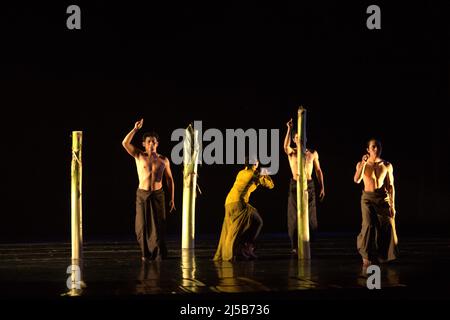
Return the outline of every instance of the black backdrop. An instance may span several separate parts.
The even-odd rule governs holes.
[[[84,130],[84,231],[87,239],[119,239],[133,236],[134,200],[137,178],[133,161],[121,147],[121,140],[139,118],[146,118],[145,129],[156,129],[161,135],[160,152],[168,156],[175,143],[170,141],[171,132],[195,120],[202,120],[204,128],[281,128],[280,148],[287,123],[301,103],[308,109],[308,146],[318,149],[325,176],[327,197],[319,207],[319,226],[322,231],[358,232],[360,221],[359,201],[361,186],[353,184],[353,173],[368,138],[377,136],[384,144],[383,157],[393,163],[395,169],[399,234],[448,232],[450,217],[447,204],[450,192],[448,163],[449,131],[444,109],[448,107],[449,73],[447,18],[438,1],[390,4],[378,3],[382,11],[382,29],[370,31],[365,27],[367,3],[315,2],[264,5],[258,2],[235,5],[223,2],[176,5],[172,3],[146,6],[130,2],[114,5],[107,1],[79,2],[82,12],[82,30],[66,30],[66,7],[74,3],[9,5],[3,8],[1,23],[3,60],[0,103],[2,107],[2,194],[0,242],[70,240],[70,134],[72,130]],[[200,183],[204,194],[198,198],[197,233],[218,235],[223,219],[223,202],[240,167],[215,165],[200,167]],[[286,210],[289,166],[280,149],[280,171],[274,178],[275,190],[259,190],[251,198],[265,220],[264,232],[286,232]],[[177,212],[169,218],[169,233],[176,235],[181,231],[182,166],[174,166]]]

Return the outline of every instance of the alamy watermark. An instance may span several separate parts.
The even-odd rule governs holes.
[[[226,129],[225,133],[215,128],[210,128],[203,132],[203,125],[202,121],[194,121],[194,130],[198,131],[198,142],[199,146],[198,163],[207,165],[220,164],[245,164],[246,156],[252,161],[258,159],[260,164],[266,168],[266,172],[271,175],[277,174],[279,167],[279,129],[255,129],[251,128],[244,131],[244,129]],[[171,159],[174,164],[179,165],[183,163],[185,159],[184,150],[184,141],[186,138],[186,129],[179,128],[172,132],[171,140],[179,142],[172,150]]]
[[[381,270],[379,266],[375,265],[371,265],[367,268],[366,273],[370,275],[366,282],[367,288],[370,290],[377,289],[381,289]]]
[[[79,266],[77,265],[71,265],[67,267],[66,273],[71,275],[67,278],[66,283],[67,288],[71,290],[74,289],[80,290],[82,288],[81,283],[82,285],[81,276],[81,270]]]

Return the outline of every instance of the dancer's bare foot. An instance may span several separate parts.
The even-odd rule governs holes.
[[[242,247],[241,250],[241,254],[246,260],[250,260],[258,258],[257,257],[254,252],[255,248],[254,245],[253,245],[249,243],[245,243]]]

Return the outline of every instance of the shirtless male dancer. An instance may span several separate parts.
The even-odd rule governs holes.
[[[159,144],[159,137],[155,132],[145,133],[143,135],[142,142],[143,150],[134,146],[131,142],[136,133],[143,127],[144,120],[142,118],[125,137],[122,144],[125,149],[135,160],[139,181],[139,185],[136,195],[136,211],[135,230],[138,242],[140,246],[143,261],[150,260],[160,260],[167,257],[167,249],[165,241],[166,225],[166,220],[165,199],[162,182],[163,176],[165,176],[170,196],[170,212],[175,211],[174,198],[174,183],[169,160],[165,157],[157,153],[157,148]]]
[[[397,243],[397,237],[395,227],[395,217],[396,213],[395,204],[395,194],[393,168],[392,164],[380,158],[382,149],[381,143],[375,139],[371,139],[367,144],[367,153],[362,157],[362,161],[357,163],[354,178],[354,182],[358,184],[363,180],[364,188],[361,199],[362,223],[361,231],[357,239],[357,247],[359,252],[362,257],[364,266],[368,266],[374,262],[385,262],[396,259],[398,254]]]
[[[288,203],[288,231],[291,242],[291,249],[293,254],[297,254],[297,181],[299,176],[297,168],[297,149],[302,146],[299,144],[297,132],[295,135],[294,140],[296,147],[292,148],[291,146],[291,137],[293,125],[293,120],[291,119],[287,124],[287,132],[284,143],[284,150],[288,157],[289,162],[292,174],[292,178],[290,184]],[[315,185],[312,176],[314,170],[319,183],[320,191],[319,196],[320,200],[323,200],[325,196],[324,177],[320,164],[317,150],[306,149],[304,156],[306,160],[305,163],[306,175],[308,186],[308,199],[309,219],[310,229],[312,232],[316,231],[318,226],[316,210],[316,202]],[[311,233],[312,237],[315,234]]]

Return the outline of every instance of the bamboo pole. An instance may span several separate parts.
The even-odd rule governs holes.
[[[84,287],[82,270],[83,260],[83,244],[82,221],[82,141],[83,133],[80,131],[74,131],[72,134],[72,154],[71,177],[71,264],[71,287],[70,287],[72,295],[77,295],[76,292]]]
[[[199,132],[190,125],[186,130],[186,134],[184,142],[184,174],[183,185],[184,183],[183,192],[183,211],[182,240],[182,249],[195,249],[195,209],[196,199],[197,177],[198,166],[199,146],[198,136]]]
[[[310,259],[309,227],[308,201],[307,182],[305,168],[306,160],[305,156],[306,148],[306,139],[305,135],[306,119],[306,110],[301,106],[298,111],[298,124],[297,133],[298,137],[297,154],[297,168],[298,172],[297,187],[297,213],[298,247],[298,259]]]

